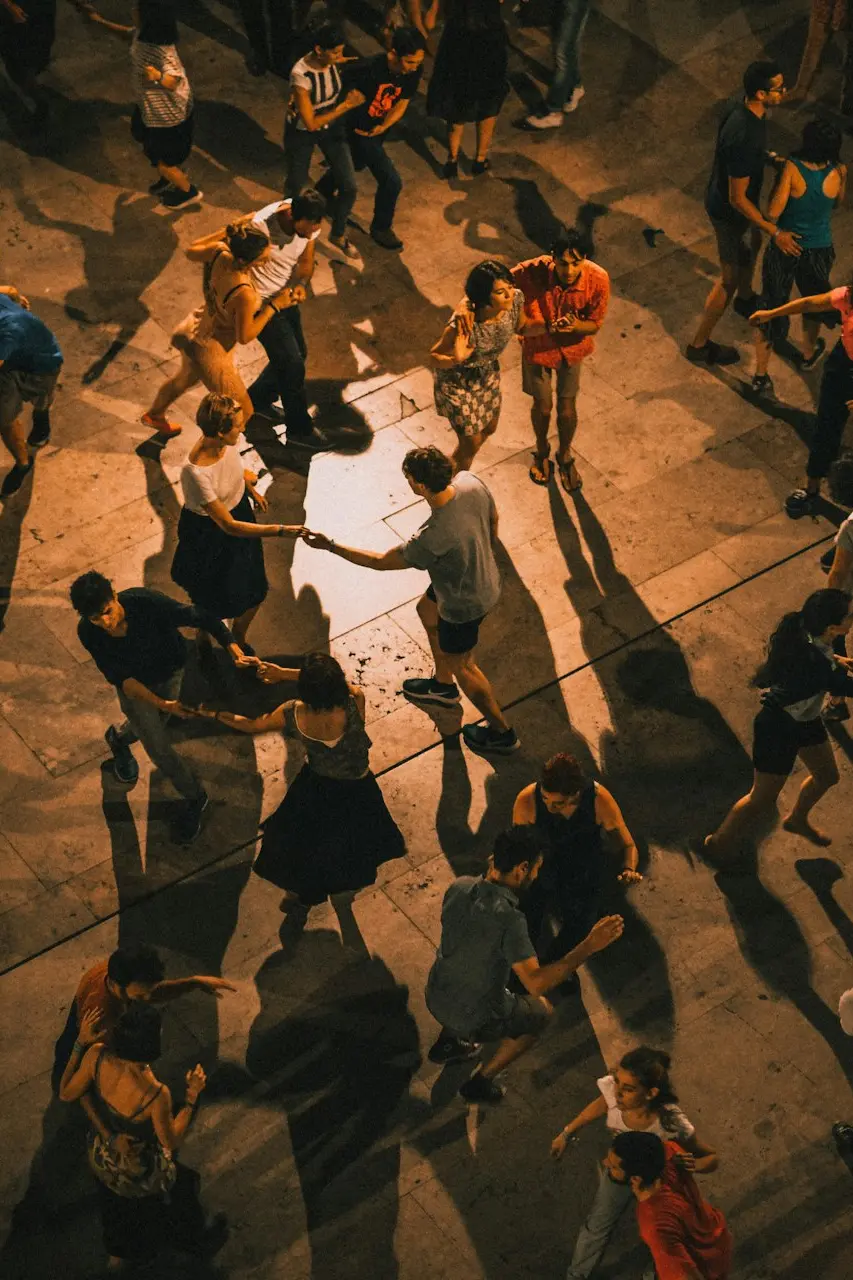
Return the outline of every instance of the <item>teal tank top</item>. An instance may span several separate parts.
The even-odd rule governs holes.
[[[806,190],[801,197],[791,196],[778,221],[778,227],[800,236],[799,244],[802,249],[817,249],[830,247],[832,243],[830,220],[835,203],[834,198],[827,197],[822,190],[823,184],[833,168],[830,164],[819,170],[813,170],[797,159],[791,159],[806,184]]]

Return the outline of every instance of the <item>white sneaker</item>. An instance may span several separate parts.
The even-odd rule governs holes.
[[[558,127],[562,124],[562,112],[558,111],[545,114],[531,114],[526,118],[525,125],[527,128],[538,129],[546,129]]]
[[[578,106],[585,93],[585,89],[582,85],[578,85],[574,90],[571,96],[562,108],[563,112],[567,114],[573,112]]]

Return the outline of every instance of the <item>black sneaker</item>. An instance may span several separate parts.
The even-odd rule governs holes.
[[[187,845],[193,842],[200,834],[203,816],[209,804],[209,797],[205,791],[200,798],[194,801],[186,801],[183,809],[179,815],[174,821],[171,830],[172,838],[176,843]]]
[[[733,308],[737,314],[748,320],[751,315],[758,309],[760,300],[758,296],[754,294],[747,299],[736,297],[733,302]]]
[[[107,744],[113,755],[113,772],[118,781],[128,785],[135,784],[139,776],[139,766],[129,746],[125,744],[119,739],[115,726],[110,725],[104,736]]]
[[[19,491],[27,477],[33,469],[34,463],[32,459],[25,465],[16,463],[7,474],[0,486],[0,497],[9,497]]]
[[[802,370],[809,371],[815,368],[826,352],[826,341],[820,336],[816,342],[814,350],[810,357],[802,357],[799,362],[799,366]]]
[[[717,365],[723,366],[738,363],[741,358],[736,348],[719,344],[710,340],[700,347],[688,345],[685,350],[686,357],[695,364]]]
[[[390,229],[370,228],[370,234],[375,243],[386,249],[397,251],[402,250],[404,246],[403,241]]]
[[[481,1044],[460,1039],[443,1032],[428,1052],[428,1057],[431,1062],[438,1064],[447,1064],[467,1061],[476,1057],[482,1048]]]
[[[476,1102],[497,1103],[501,1101],[505,1095],[505,1089],[493,1080],[485,1078],[479,1068],[472,1075],[460,1088],[458,1092],[467,1102]]]
[[[170,209],[180,209],[203,200],[204,193],[192,184],[188,191],[184,192],[177,188],[171,186],[162,192],[159,198],[161,204]]]
[[[762,375],[756,374],[752,376],[751,385],[751,389],[753,393],[768,398],[775,398],[775,392],[773,383],[771,378],[768,374]]]
[[[33,424],[27,440],[27,445],[33,449],[42,447],[47,444],[50,438],[50,421],[49,414],[45,411],[36,410],[33,414]]]
[[[520,748],[520,741],[515,731],[511,728],[506,731],[495,730],[488,726],[472,725],[464,725],[461,731],[463,739],[468,747],[473,751],[480,754],[495,754],[508,755]]]
[[[150,195],[158,196],[170,188],[171,184],[169,180],[163,177],[159,177],[156,181],[149,185],[148,190]]]
[[[442,177],[447,180],[452,180],[458,178],[458,160],[449,158],[445,163],[442,169]]]
[[[814,513],[819,499],[819,492],[813,492],[800,488],[793,491],[785,500],[785,509],[790,518],[797,519],[803,516]]]
[[[286,444],[314,451],[322,451],[329,450],[331,446],[328,436],[321,430],[315,427],[310,432],[296,433],[288,430],[286,434]]]
[[[414,678],[406,679],[402,685],[402,691],[405,696],[415,701],[434,703],[442,705],[449,705],[459,703],[461,696],[459,690],[455,683],[445,684],[432,678]]]

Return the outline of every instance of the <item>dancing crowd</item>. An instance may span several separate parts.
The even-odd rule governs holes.
[[[268,594],[264,541],[284,537],[373,571],[423,570],[430,583],[416,606],[433,658],[432,671],[403,681],[401,694],[416,705],[457,706],[466,697],[481,719],[460,729],[466,747],[486,757],[513,753],[521,744],[476,656],[480,627],[500,599],[499,509],[486,483],[469,468],[501,420],[501,355],[515,339],[521,344],[521,385],[531,403],[531,483],[576,494],[584,482],[573,448],[582,367],[607,316],[611,281],[580,230],[559,228],[548,252],[511,266],[490,257],[469,271],[462,298],[430,349],[437,413],[448,422],[453,446],[413,448],[403,460],[404,479],[429,512],[415,534],[384,553],[352,547],[311,528],[264,522],[268,501],[239,452],[243,432],[257,415],[280,424],[292,446],[316,453],[332,445],[311,413],[305,387],[308,354],[299,310],[309,299],[318,236],[347,258],[360,256],[348,229],[361,171],[377,182],[369,236],[390,253],[405,248],[392,224],[404,184],[383,142],[417,95],[439,9],[413,1],[385,7],[380,52],[353,60],[341,27],[324,20],[290,53],[283,198],[192,241],[185,255],[200,267],[201,301],[172,334],[180,365],[155,393],[140,420],[164,441],[183,431],[168,410],[193,385],[205,388],[180,480],[183,503],[170,575],[189,603],[143,586],[120,591],[97,569],[80,575],[69,589],[81,643],[115,693],[125,720],[105,733],[117,781],[131,787],[140,774],[132,746],[139,742],[181,797],[171,833],[183,845],[199,836],[209,807],[208,789],[174,742],[173,721],[201,718],[238,733],[280,733],[303,752],[304,764],[264,828],[254,872],[281,891],[281,912],[303,923],[311,907],[375,883],[380,865],[405,853],[405,842],[371,769],[365,695],[329,653],[310,652],[292,669],[258,656],[247,635]],[[555,1008],[549,996],[578,997],[577,971],[591,956],[621,941],[623,916],[603,913],[615,884],[624,890],[642,880],[637,846],[613,794],[561,751],[515,799],[511,826],[495,838],[483,876],[458,876],[443,896],[440,943],[426,985],[426,1003],[439,1028],[428,1058],[444,1067],[473,1064],[458,1093],[470,1104],[498,1103],[505,1092],[498,1076],[542,1035]],[[832,212],[846,194],[840,132],[824,119],[807,122],[799,150],[786,160],[767,151],[766,116],[785,96],[780,67],[764,60],[746,68],[743,92],[723,112],[706,198],[722,268],[685,355],[696,364],[733,364],[740,354],[711,337],[729,303],[756,328],[755,396],[774,396],[768,365],[774,349],[811,371],[827,352],[820,325],[842,327],[823,374],[805,486],[787,500],[790,516],[813,511],[825,475],[838,502],[853,506],[853,467],[839,449],[853,394],[853,286],[832,287]],[[175,1158],[207,1082],[200,1065],[188,1073],[181,1107],[154,1071],[161,1049],[160,1004],[193,989],[221,996],[232,984],[212,975],[167,981],[158,953],[146,946],[120,949],[82,976],[56,1049],[53,1086],[64,1103],[80,1103],[90,1127],[89,1162],[98,1190],[106,1252],[114,1269],[150,1258],[167,1245],[208,1257],[222,1246],[228,1227],[201,1209],[198,1176]],[[622,1213],[632,1203],[659,1280],[726,1280],[733,1244],[723,1215],[703,1198],[693,1178],[717,1168],[717,1156],[677,1104],[667,1053],[639,1045],[597,1081],[594,1099],[551,1141],[558,1160],[585,1126],[604,1120],[609,1139],[592,1202],[568,1266],[567,1280],[592,1276]],[[798,757],[807,771],[784,827],[821,845],[831,838],[812,822],[812,807],[839,779],[825,721],[846,719],[853,678],[843,643],[853,621],[853,514],[838,531],[827,584],[779,622],[755,678],[762,703],[755,717],[752,788],[704,841],[704,854],[716,867],[733,865],[758,818],[772,809]],[[465,124],[476,125],[472,178],[488,170],[490,141],[506,92],[506,34],[497,0],[448,0],[427,93],[427,111],[448,124],[445,178],[457,178]],[[178,21],[169,0],[138,0],[130,52],[137,103],[131,130],[157,174],[150,191],[167,210],[198,203],[204,196],[185,171],[193,140],[193,94],[177,49]],[[2,497],[13,502],[51,433],[50,413],[63,360],[59,344],[26,296],[11,284],[0,287],[0,433],[14,461],[2,484]],[[190,630],[204,671],[217,642],[237,668],[268,686],[285,685],[281,704],[261,716],[181,699],[188,648]],[[556,128],[583,96],[577,52],[590,4],[563,0],[555,27],[555,77],[528,129]],[[234,362],[234,348],[258,340],[268,362],[248,388]],[[786,349],[785,316],[805,316],[803,350]],[[259,48],[253,40],[252,69],[282,63],[282,46]],[[760,236],[766,237],[760,294],[752,289]],[[256,37],[263,6],[244,5],[244,18]],[[765,165],[777,170],[769,203],[761,203]],[[26,403],[33,408],[28,435],[21,416]],[[311,185],[317,152],[326,168]]]

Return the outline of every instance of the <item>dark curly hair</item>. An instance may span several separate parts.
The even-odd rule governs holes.
[[[417,483],[422,484],[432,493],[441,493],[450,483],[453,473],[452,461],[434,445],[410,450],[404,457],[402,468],[405,475]]]
[[[313,711],[327,711],[345,707],[350,695],[349,686],[344,671],[339,664],[329,653],[313,652],[306,655],[298,675],[297,686],[298,697]]]
[[[230,252],[235,261],[242,265],[251,265],[270,244],[269,236],[259,228],[250,223],[237,224],[227,224],[225,235],[225,241]]]
[[[575,796],[581,791],[586,780],[583,770],[575,757],[567,753],[557,753],[544,764],[541,776],[541,785],[544,791],[565,796]]]

